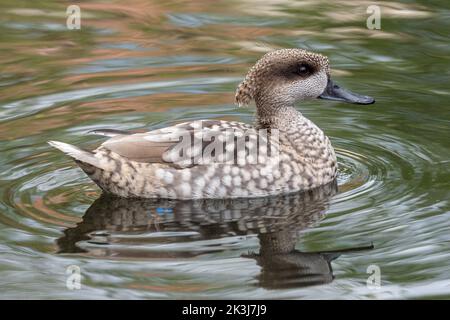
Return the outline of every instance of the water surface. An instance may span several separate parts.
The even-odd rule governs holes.
[[[447,1],[378,1],[382,11],[381,31],[366,29],[367,1],[218,1],[107,1],[100,3],[82,3],[82,30],[67,30],[65,21],[66,1],[5,1],[0,2],[0,282],[0,298],[157,298],[258,298],[319,299],[450,298],[449,122],[449,12]],[[254,109],[233,106],[234,89],[250,66],[268,49],[299,47],[329,55],[336,81],[352,90],[375,97],[376,105],[360,106],[322,101],[305,102],[297,108],[324,130],[334,144],[340,165],[338,183],[312,192],[254,200],[214,201],[121,200],[105,197],[70,159],[46,144],[47,140],[59,140],[92,149],[104,139],[84,134],[93,128],[151,129],[187,120],[207,118],[252,122]],[[72,264],[82,268],[82,290],[68,290],[66,268]],[[368,268],[379,267],[382,287],[367,286]]]

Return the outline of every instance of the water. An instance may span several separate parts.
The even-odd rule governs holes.
[[[287,298],[291,299],[344,298],[450,298],[450,289],[449,130],[449,9],[446,1],[380,2],[382,13],[382,31],[366,29],[366,1],[304,2],[276,1],[258,5],[255,1],[182,2],[129,0],[126,5],[114,1],[97,4],[82,3],[82,30],[65,29],[65,1],[14,2],[0,1],[0,155],[0,298]],[[297,107],[327,133],[336,149],[339,162],[338,190],[331,186],[309,193],[255,200],[186,202],[166,201],[131,201],[103,198],[98,188],[69,159],[45,143],[55,139],[92,149],[104,139],[84,134],[93,128],[150,129],[192,119],[215,118],[252,122],[253,108],[237,108],[232,104],[234,89],[250,66],[269,48],[300,47],[328,54],[336,81],[347,88],[376,98],[376,105],[360,106],[320,101],[307,102]],[[72,264],[81,267],[82,290],[68,290],[66,268]],[[379,267],[382,287],[367,286],[368,270]]]

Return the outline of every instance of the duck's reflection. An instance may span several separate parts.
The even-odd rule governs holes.
[[[260,246],[260,253],[251,253],[242,255],[243,257],[252,258],[256,260],[261,269],[260,273],[257,278],[260,286],[270,289],[283,288],[294,288],[329,283],[334,279],[331,262],[343,254],[353,252],[373,249],[373,245],[333,251],[311,252],[302,252],[295,249],[296,240],[293,231],[284,231],[274,234],[259,234]]]
[[[332,252],[301,252],[295,249],[300,231],[312,226],[324,216],[330,199],[336,192],[337,184],[333,183],[308,192],[263,198],[218,200],[197,200],[187,201],[160,199],[124,199],[103,195],[92,204],[83,217],[83,221],[73,228],[64,231],[64,236],[57,241],[60,253],[86,253],[92,255],[113,256],[117,258],[186,258],[231,248],[228,243],[223,247],[211,240],[228,238],[232,236],[257,234],[260,244],[259,254],[251,253],[241,256],[255,259],[262,268],[257,280],[261,286],[269,288],[290,287],[297,287],[330,282],[333,278],[332,270],[330,262],[344,252],[368,248],[357,248]],[[170,245],[155,250],[154,245]],[[177,244],[177,250],[169,244]]]

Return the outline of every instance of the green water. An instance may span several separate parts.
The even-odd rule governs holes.
[[[81,2],[81,30],[66,29],[66,1],[1,1],[0,13],[0,298],[217,298],[360,299],[409,298],[450,298],[450,240],[449,107],[450,8],[446,1],[375,2],[381,7],[381,30],[366,29],[367,7],[373,2],[357,1],[198,1],[105,1],[92,4]],[[101,192],[69,158],[47,145],[47,140],[59,140],[91,149],[104,139],[84,134],[93,128],[149,129],[193,119],[218,118],[251,122],[254,109],[233,106],[234,89],[251,65],[268,49],[300,46],[329,56],[335,80],[347,88],[376,98],[376,105],[361,106],[321,101],[304,103],[297,108],[324,130],[336,148],[339,164],[338,192],[328,190],[255,201],[180,203],[175,201],[145,202],[100,198]],[[66,268],[71,265],[81,268],[81,290],[68,290]],[[380,287],[365,284],[372,266],[380,269]],[[337,257],[326,251],[355,248]],[[357,250],[373,243],[374,249]]]

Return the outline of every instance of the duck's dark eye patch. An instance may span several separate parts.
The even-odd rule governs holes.
[[[294,73],[302,77],[306,77],[309,76],[314,73],[314,68],[310,65],[306,63],[302,63],[298,65],[297,65]]]

